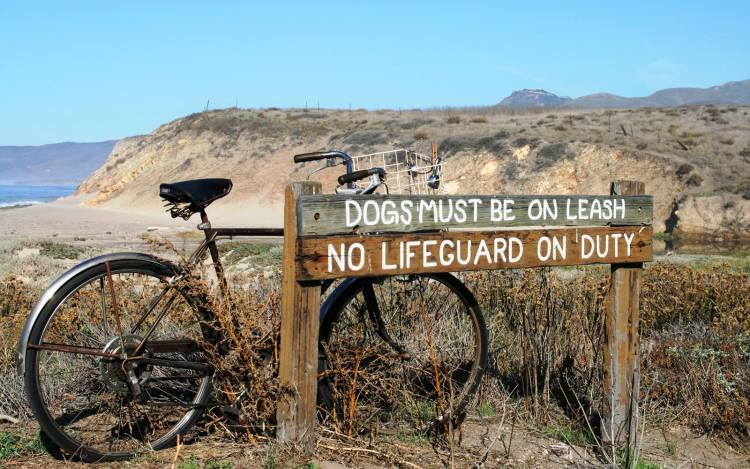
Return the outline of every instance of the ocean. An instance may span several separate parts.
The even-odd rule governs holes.
[[[38,204],[53,201],[58,198],[72,194],[77,187],[73,185],[41,186],[7,185],[0,185],[0,208],[4,208],[17,206]]]

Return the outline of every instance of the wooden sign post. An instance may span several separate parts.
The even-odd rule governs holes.
[[[298,233],[297,202],[301,196],[319,194],[321,190],[321,183],[305,181],[288,186],[285,192],[282,303],[279,379],[282,391],[277,412],[278,417],[277,438],[280,442],[301,444],[306,451],[314,449],[315,440],[314,427],[316,415],[320,294],[320,282],[303,282],[297,278],[295,256]]]
[[[639,361],[639,303],[643,265],[642,261],[623,264],[611,264],[610,286],[605,307],[605,339],[603,343],[604,393],[604,407],[602,411],[602,440],[612,452],[620,443],[627,443],[626,463],[628,468],[632,465],[637,445],[638,427],[638,405],[640,374]],[[611,195],[616,196],[628,196],[643,195],[645,191],[644,183],[635,181],[618,181],[611,184]]]
[[[652,235],[653,199],[645,194],[641,183],[623,181],[614,184],[610,196],[490,196],[468,195],[436,196],[358,196],[318,195],[321,186],[310,183],[294,183],[286,192],[280,381],[290,391],[278,407],[278,439],[283,442],[303,442],[309,447],[314,435],[319,295],[319,280],[347,277],[486,270],[578,265],[601,263],[612,264],[612,281],[606,313],[607,335],[604,353],[606,405],[604,411],[605,441],[618,443],[620,434],[634,434],[635,419],[629,417],[637,404],[638,299],[643,262],[652,260]]]

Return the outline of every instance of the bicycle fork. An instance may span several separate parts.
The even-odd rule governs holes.
[[[363,287],[363,294],[369,317],[371,321],[374,325],[376,334],[394,350],[402,360],[409,360],[410,356],[407,350],[400,344],[391,337],[383,320],[382,316],[374,290],[372,281],[366,281]]]

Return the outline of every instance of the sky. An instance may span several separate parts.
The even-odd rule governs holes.
[[[148,133],[164,123],[205,108],[244,107],[297,107],[398,109],[495,104],[516,89],[537,88],[572,97],[598,92],[609,92],[625,96],[643,96],[664,88],[682,86],[706,87],[750,78],[750,1],[701,2],[683,1],[584,2],[568,1],[530,2],[351,1],[347,2],[113,1],[5,1],[0,2],[0,145],[33,145],[65,141],[98,141]]]

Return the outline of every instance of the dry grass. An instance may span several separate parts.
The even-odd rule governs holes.
[[[602,335],[602,309],[608,278],[606,268],[482,272],[461,275],[480,301],[490,330],[490,365],[468,417],[483,418],[505,408],[517,418],[585,433],[587,419],[596,427],[596,412],[601,398],[600,351]],[[646,269],[642,297],[642,387],[651,396],[644,409],[651,424],[678,422],[735,441],[746,441],[750,430],[750,313],[748,273],[725,267],[696,268],[657,262]],[[207,350],[216,369],[217,398],[240,409],[240,421],[246,424],[239,431],[217,413],[211,413],[206,424],[230,434],[263,438],[274,425],[275,405],[280,391],[276,378],[279,320],[279,270],[270,275],[254,274],[232,279],[231,301],[219,301],[211,277],[199,272],[189,281],[204,294],[206,303],[217,315],[216,330],[221,331],[221,340]],[[364,384],[370,382],[371,389],[384,382],[370,371],[360,370],[353,388],[352,362],[332,362],[332,373],[339,373],[340,392],[334,394],[338,414],[329,420],[329,429],[343,438],[419,438],[419,412],[430,412],[429,404],[414,396],[411,415],[392,403],[406,402],[404,394],[379,394],[384,399],[374,400]],[[31,291],[22,283],[8,278],[0,284],[0,336],[2,340],[0,386],[0,412],[26,418],[18,381],[13,371],[16,338],[37,291]],[[394,434],[389,431],[388,419],[395,419],[402,428]],[[381,405],[376,417],[371,406]],[[444,440],[439,445],[448,445],[452,439]]]

